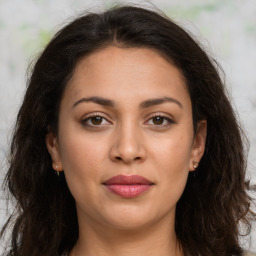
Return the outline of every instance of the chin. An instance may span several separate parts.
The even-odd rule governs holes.
[[[162,218],[162,216],[158,216],[155,214],[153,214],[152,210],[146,209],[142,209],[142,207],[132,207],[130,204],[129,206],[120,208],[119,209],[113,208],[110,213],[103,216],[105,224],[107,223],[107,225],[113,228],[121,230],[137,230],[145,228],[149,226],[152,226],[152,224]]]
[[[115,220],[109,221],[109,226],[114,229],[122,231],[136,231],[141,230],[148,227],[152,226],[152,221],[148,221],[136,218],[133,219],[129,218],[131,219],[121,220]]]

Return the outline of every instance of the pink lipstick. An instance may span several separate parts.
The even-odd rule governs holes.
[[[131,198],[136,197],[140,195],[150,189],[153,184],[152,182],[141,176],[137,175],[128,175],[130,176],[124,175],[118,175],[111,178],[105,182],[103,183],[109,190],[110,191],[124,198]]]

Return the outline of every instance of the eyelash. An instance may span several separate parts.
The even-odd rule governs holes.
[[[107,119],[103,117],[100,113],[94,113],[92,114],[81,121],[83,126],[91,128],[99,128],[105,125],[100,124],[100,125],[87,124],[89,123],[86,123],[94,117],[100,117],[106,120],[108,120]],[[158,117],[162,117],[164,119],[163,122],[166,121],[169,123],[164,125],[163,124],[159,125],[152,125],[159,128],[164,128],[169,126],[175,123],[175,121],[174,120],[167,117],[161,113],[154,113],[147,122],[152,119]]]

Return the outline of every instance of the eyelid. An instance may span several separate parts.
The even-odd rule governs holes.
[[[107,115],[105,113],[101,112],[93,112],[89,113],[84,116],[83,115],[83,119],[85,119],[91,117],[98,116],[102,117],[106,119],[104,116]]]
[[[153,113],[149,115],[148,114],[148,118],[150,118],[158,116],[165,117],[170,119],[174,119],[172,120],[176,119],[171,115],[166,113],[160,112],[156,112],[154,113]]]

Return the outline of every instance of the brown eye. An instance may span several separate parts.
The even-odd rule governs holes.
[[[102,122],[103,118],[99,116],[93,116],[95,117],[91,117],[91,121],[93,125],[100,125]]]
[[[81,121],[82,125],[89,128],[97,127],[97,128],[111,124],[106,120],[107,119],[97,114],[93,114],[95,115],[92,115],[88,117]]]
[[[162,116],[162,114],[155,114],[154,116],[149,119],[147,123],[150,125],[155,126],[160,128],[167,127],[175,123],[174,120],[171,119],[165,116]]]
[[[160,116],[155,116],[157,117],[152,118],[154,124],[157,125],[162,125],[165,119],[166,118],[164,118]]]

